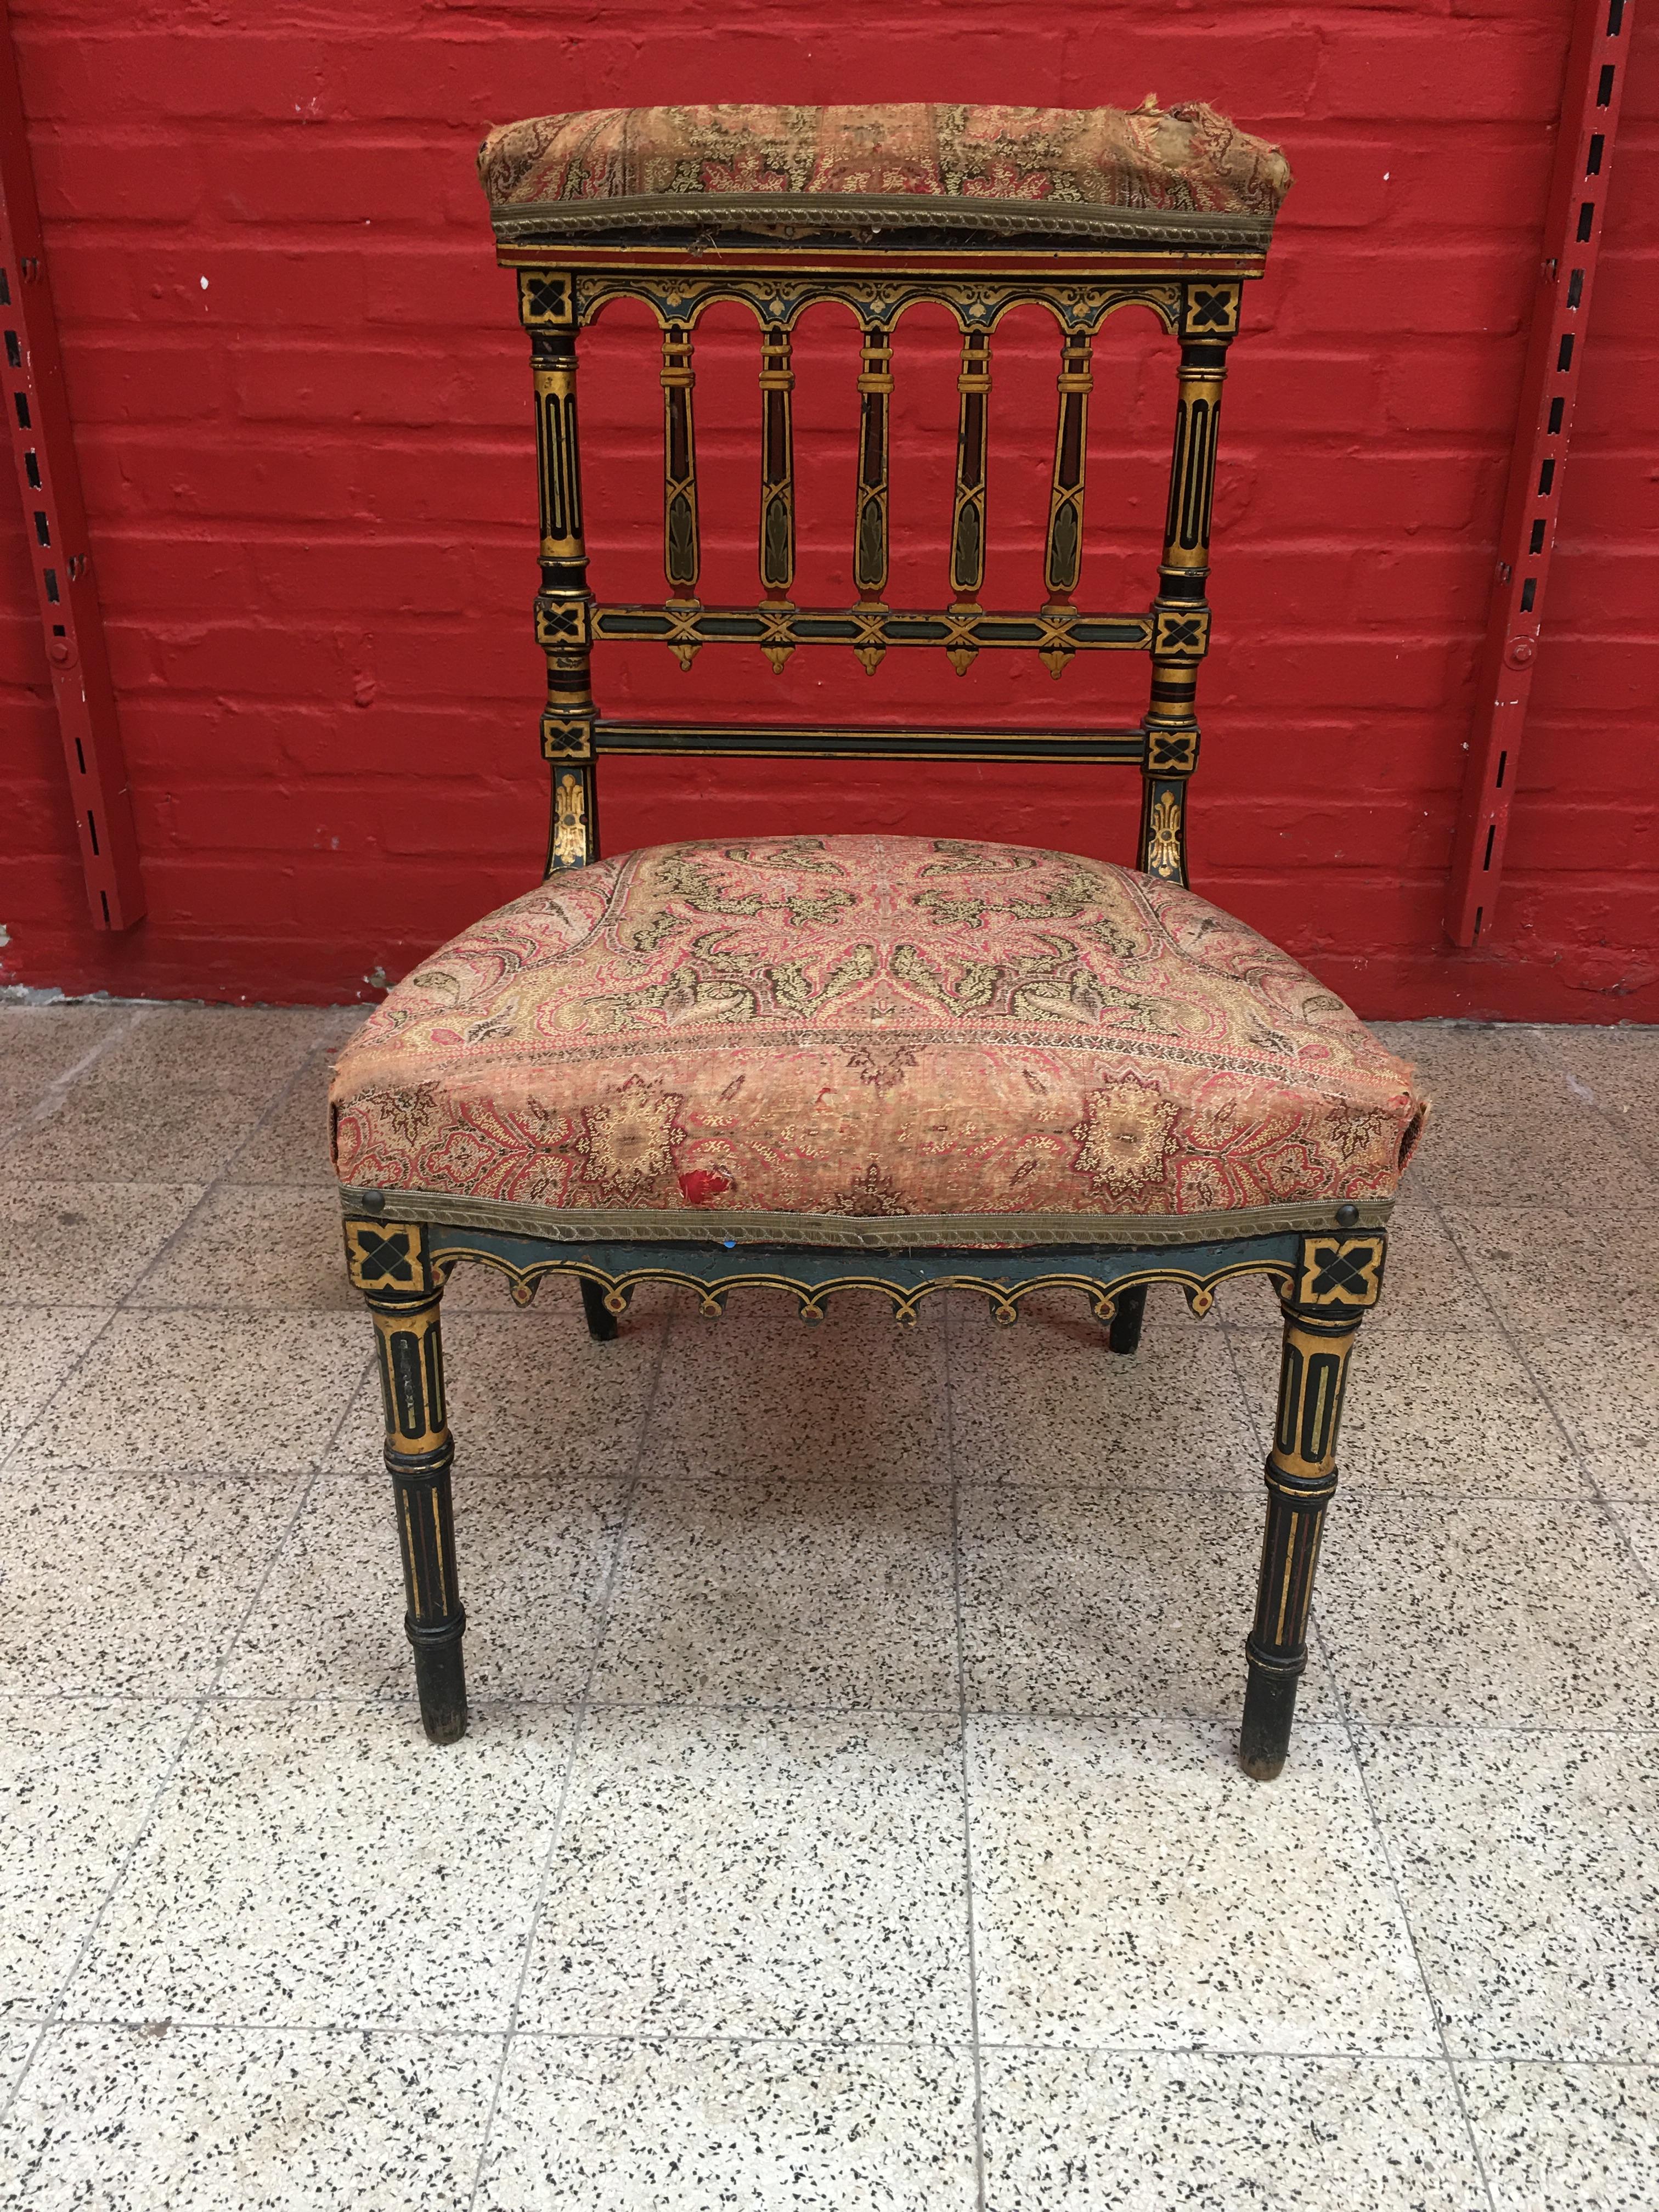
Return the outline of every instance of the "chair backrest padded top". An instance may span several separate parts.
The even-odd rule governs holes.
[[[834,106],[718,105],[595,110],[526,119],[492,129],[479,151],[479,174],[496,217],[599,203],[750,202],[760,196],[860,205],[926,199],[968,204],[986,219],[1000,209],[1039,220],[1044,209],[1255,218],[1269,226],[1291,181],[1279,149],[1242,131],[1200,101],[1160,108],[1152,96],[1135,111],[921,104]]]

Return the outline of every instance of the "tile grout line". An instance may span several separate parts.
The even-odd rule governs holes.
[[[1463,2084],[1448,2041],[1444,2021],[1425,1967],[1417,1931],[1407,1904],[1397,1867],[1370,1785],[1365,1763],[1354,1729],[1344,1686],[1335,1673],[1317,1624],[1312,1624],[1322,1658],[1330,1678],[1349,1751],[1392,1894],[1410,1946],[1419,1984],[1426,2002],[1470,2151],[1491,2212],[1498,2212],[1498,2202],[1465,2096]]]
[[[1513,1329],[1474,1267],[1460,1236],[1437,1199],[1429,1200],[1438,1225],[1475,1285],[1492,1318],[1492,1326],[1525,1375],[1546,1412],[1619,1551],[1623,1554],[1641,1587],[1652,1597],[1659,1598],[1659,1585],[1637,1551],[1614,1502],[1607,1498],[1521,1337]],[[1561,1502],[1583,1506],[1583,1497]]]
[[[210,1679],[191,1699],[151,1702],[190,1704],[195,1709],[159,1779],[144,1815],[118,1861],[84,1936],[59,1984],[55,1998],[8,2094],[0,2103],[0,2124],[4,2122],[31,2071],[48,2036],[64,2026],[76,2025],[65,2013],[68,1994],[94,1942],[103,1921],[149,1835],[185,1757],[209,1715],[210,1701],[300,1520],[320,1470],[311,1468],[252,1593],[225,1638]],[[372,1354],[344,1401],[319,1456],[329,1455],[356,1401]]]
[[[1008,1503],[1061,1498],[1079,1504],[1114,1504],[1124,1498],[1188,1498],[1228,1502],[1239,1506],[1255,1503],[1253,1491],[1242,1487],[1206,1484],[1132,1485],[1112,1490],[1091,1477],[1086,1483],[1048,1482],[1032,1485],[963,1480],[963,1493]],[[1583,1506],[1587,1502],[1605,1504],[1609,1510],[1654,1510],[1654,1500],[1586,1498],[1585,1492],[1553,1493],[1435,1490],[1431,1496],[1403,1490],[1360,1491],[1357,1477],[1352,1488],[1341,1494],[1344,1501],[1421,1506],[1431,1504]],[[162,1474],[179,1482],[238,1481],[308,1470],[263,1466],[221,1474],[212,1469],[121,1466],[67,1460],[52,1462],[50,1473],[125,1475],[138,1478]],[[491,1467],[470,1470],[473,1478],[523,1486],[544,1485],[550,1489],[599,1487],[621,1479],[599,1475],[566,1477],[533,1474],[516,1474]],[[665,1492],[673,1493],[718,1488],[725,1477],[665,1474],[659,1478]],[[374,1480],[374,1469],[345,1466],[315,1470],[326,1480],[343,1482]],[[292,1317],[348,1318],[335,1310],[292,1309]]]
[[[132,1306],[135,1294],[190,1227],[225,1181],[224,1170],[281,1109],[321,1052],[310,1052],[272,1097],[242,1143],[236,1147],[212,1180],[199,1188],[197,1198],[120,1296],[112,1303],[100,1326],[11,1443],[0,1451],[0,1473],[13,1471],[14,1461],[118,1319],[132,1312],[171,1310]],[[138,1014],[76,1066],[78,1071],[90,1066],[142,1019]],[[198,1310],[226,1311],[221,1305]],[[190,1185],[150,1186],[177,1188]]]
[[[339,1707],[408,1715],[416,1705],[415,1693],[388,1691],[304,1694],[278,1691],[215,1689],[150,1700],[143,1693],[112,1691],[30,1692],[23,1694],[33,1704],[68,1707],[79,1705],[122,1706],[154,1703],[183,1707],[209,1698],[219,1706],[266,1704],[301,1708]],[[899,1719],[915,1715],[955,1719],[957,1705],[836,1705],[800,1703],[720,1705],[676,1700],[653,1704],[591,1698],[586,1702],[587,1715],[684,1716],[738,1720],[763,1717],[829,1719]],[[1027,1720],[1117,1728],[1150,1720],[1182,1722],[1201,1729],[1224,1730],[1236,1725],[1236,1713],[1194,1705],[1152,1705],[1131,1707],[984,1707],[970,1711],[969,1720],[1002,1724]],[[1614,1724],[1389,1722],[1360,1723],[1376,1733],[1409,1737],[1476,1737],[1499,1740],[1605,1736],[1659,1744],[1659,1728],[1628,1728]],[[471,1709],[478,1712],[574,1714],[575,1702],[554,1698],[501,1696],[477,1698]],[[1313,1714],[1298,1718],[1297,1729],[1340,1730],[1340,1717]],[[325,1477],[314,1471],[306,1476],[307,1488]]]
[[[625,1493],[622,1500],[609,1562],[598,1601],[588,1663],[580,1693],[569,1717],[569,1736],[563,1778],[550,1824],[545,1854],[526,1928],[520,1967],[501,2035],[501,2052],[481,2134],[476,2167],[465,2212],[472,2212],[483,2185],[503,2084],[535,1953],[537,1938],[574,1784],[597,1674],[635,1507],[643,1484],[643,1471],[663,1373],[674,1330],[676,1314],[672,1305],[663,1316]],[[590,1340],[590,1350],[599,1355],[605,1347]]]
[[[1322,2051],[1291,2043],[1284,2046],[1222,2045],[1191,2039],[1164,2044],[1068,2041],[1060,2043],[991,2041],[986,2051],[1044,2057],[1088,2055],[1110,2057],[1178,2058],[1195,2057],[1230,2064],[1334,2063],[1392,2068],[1431,2068],[1440,2063],[1431,2054],[1344,2047]],[[720,2032],[690,2033],[659,2028],[647,2032],[533,2028],[516,2031],[518,2038],[550,2044],[775,2049],[782,2051],[824,2051],[951,2052],[962,2047],[947,2039],[900,2040],[824,2035],[805,2038]],[[434,2044],[497,2044],[503,2039],[500,2029],[421,2027],[381,2024],[346,2028],[318,2027],[301,2021],[172,2021],[170,2035],[210,2037],[222,2034],[386,2040],[406,2039]],[[1622,2074],[1652,2071],[1650,2061],[1623,2057],[1547,2058],[1522,2056],[1449,2062],[1453,2066]],[[88,2014],[63,2021],[61,2027],[135,2033],[131,2021]],[[11,2023],[27,2028],[45,2023],[13,2014]]]
[[[969,2038],[973,2073],[973,2130],[975,2203],[977,2212],[986,2212],[987,2193],[984,2128],[983,2059],[980,2033],[976,1922],[972,1838],[971,1764],[969,1752],[964,1589],[965,1564],[962,1536],[962,1483],[954,1422],[955,1317],[948,1299],[944,1301],[943,1352],[945,1441],[950,1486],[954,1636],[957,1651],[957,1723],[960,1767]]]

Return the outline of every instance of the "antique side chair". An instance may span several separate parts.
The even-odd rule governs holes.
[[[540,738],[552,775],[552,824],[545,881],[436,952],[391,993],[339,1060],[331,1102],[349,1273],[374,1312],[421,1713],[434,1741],[457,1739],[467,1722],[440,1333],[440,1297],[458,1261],[503,1269],[522,1303],[550,1273],[577,1278],[592,1337],[605,1340],[641,1282],[690,1285],[714,1311],[737,1285],[783,1286],[813,1321],[834,1291],[873,1286],[904,1322],[938,1289],[981,1292],[1001,1322],[1039,1285],[1084,1291],[1114,1352],[1135,1351],[1148,1285],[1175,1282],[1201,1315],[1224,1278],[1256,1273],[1276,1285],[1284,1316],[1281,1378],[1240,1749],[1245,1769],[1266,1780],[1285,1764],[1352,1339],[1380,1292],[1393,1195],[1425,1114],[1409,1072],[1297,963],[1187,889],[1185,805],[1200,747],[1194,694],[1211,626],[1205,594],[1220,392],[1245,281],[1260,274],[1289,173],[1279,153],[1201,106],[1148,103],[1131,113],[942,106],[660,108],[541,118],[491,131],[479,167],[532,347],[539,465],[542,580],[534,618],[549,676]],[[599,858],[594,761],[605,748],[638,752],[1125,763],[1143,777],[1138,866],[958,839],[812,834],[681,844]],[[1135,729],[718,726],[602,718],[590,684],[596,644],[655,639],[685,664],[701,648],[746,641],[772,659],[827,644],[866,665],[896,648],[1024,652],[1058,675],[1079,652],[1149,655],[1150,706]],[[1110,314],[1146,308],[1179,345],[1167,520],[1156,595],[1141,612],[1094,612],[1078,606],[1093,344]],[[576,416],[578,337],[616,299],[647,302],[662,329],[665,599],[609,604],[588,589]],[[944,303],[962,331],[949,604],[918,611],[889,605],[889,414],[902,315],[917,301]],[[1009,309],[1031,301],[1059,325],[1058,401],[1042,605],[1034,613],[983,609],[991,335]],[[761,325],[760,599],[734,608],[702,602],[693,349],[704,309],[732,300]],[[860,424],[849,471],[855,605],[823,609],[795,603],[792,340],[803,310],[827,300],[850,310],[861,332]]]

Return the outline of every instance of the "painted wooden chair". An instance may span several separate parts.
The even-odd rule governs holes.
[[[1001,1322],[1038,1285],[1084,1291],[1116,1353],[1135,1351],[1148,1285],[1175,1282],[1200,1314],[1224,1277],[1265,1274],[1283,1303],[1283,1360],[1240,1753],[1251,1775],[1273,1778],[1285,1759],[1352,1339],[1380,1292],[1390,1205],[1424,1112],[1407,1070],[1298,964],[1186,889],[1185,805],[1200,748],[1194,693],[1211,625],[1205,594],[1220,391],[1245,281],[1259,274],[1289,174],[1280,154],[1202,106],[1148,104],[1133,112],[926,107],[640,109],[529,120],[490,133],[479,167],[532,348],[539,461],[542,580],[534,617],[549,674],[541,744],[552,770],[552,826],[545,881],[436,952],[392,992],[338,1062],[331,1108],[350,1276],[374,1310],[421,1711],[434,1741],[459,1736],[466,1717],[440,1330],[444,1282],[462,1259],[505,1270],[521,1301],[550,1273],[577,1278],[593,1337],[607,1340],[639,1283],[692,1285],[712,1310],[744,1284],[787,1288],[809,1321],[842,1288],[875,1287],[904,1321],[940,1288],[982,1292]],[[1086,762],[1138,768],[1144,794],[1137,869],[988,842],[818,834],[682,844],[599,858],[594,761],[601,750]],[[596,646],[653,639],[679,657],[742,641],[773,658],[823,645],[865,661],[900,648],[1026,653],[1058,672],[1079,652],[1140,652],[1152,661],[1149,710],[1133,730],[710,726],[605,719],[590,685]],[[1131,303],[1150,310],[1179,346],[1166,535],[1152,605],[1124,614],[1077,606],[1093,344],[1109,316]],[[612,605],[589,590],[575,412],[579,334],[615,299],[647,301],[662,330],[665,599]],[[1059,325],[1059,393],[1042,606],[1009,614],[982,608],[991,336],[1006,311],[1033,301]],[[889,606],[889,413],[901,316],[915,301],[944,302],[963,333],[948,605],[919,611]],[[732,608],[702,602],[692,349],[706,307],[744,301],[762,327],[759,600]],[[792,337],[804,308],[827,299],[850,308],[861,330],[860,423],[850,477],[856,605],[823,609],[795,604]]]

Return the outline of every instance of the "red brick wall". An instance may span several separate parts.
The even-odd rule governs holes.
[[[552,108],[680,98],[971,99],[1070,104],[1204,96],[1287,148],[1298,180],[1233,360],[1213,582],[1220,640],[1200,694],[1207,740],[1194,805],[1195,884],[1287,945],[1367,1013],[1659,1019],[1658,566],[1652,356],[1659,329],[1659,19],[1641,8],[1501,915],[1476,958],[1444,945],[1440,915],[1567,33],[1567,0],[1405,0],[1394,7],[1010,6],[1007,0],[586,6],[286,6],[216,15],[175,0],[131,13],[80,0],[20,0],[15,28],[143,846],[150,918],[121,939],[88,930],[19,525],[0,531],[0,708],[16,800],[0,890],[5,981],[218,998],[347,1000],[536,878],[543,836],[528,379],[507,277],[495,269],[471,157],[485,123]],[[1131,858],[1136,781],[1121,770],[634,761],[609,764],[602,792],[608,849],[671,836],[808,827],[981,834]],[[781,713],[1137,716],[1125,666],[1071,670],[1058,687],[1023,656],[988,656],[962,681],[931,655],[894,653],[872,680],[842,653],[799,654],[781,679],[736,647],[703,654],[690,678],[653,653],[599,662],[601,705]],[[1095,605],[1144,601],[1158,519],[1171,377],[1148,321],[1126,314],[1102,348],[1085,597]],[[583,393],[595,580],[602,592],[658,592],[654,367],[628,343],[627,310],[594,333]],[[1054,349],[1028,318],[997,349],[990,604],[1035,597],[1053,403]],[[948,332],[921,313],[900,328],[895,592],[939,598],[955,397]],[[801,594],[846,592],[855,356],[849,323],[825,310],[800,344]],[[757,341],[735,312],[711,320],[698,391],[711,593],[752,592]]]

